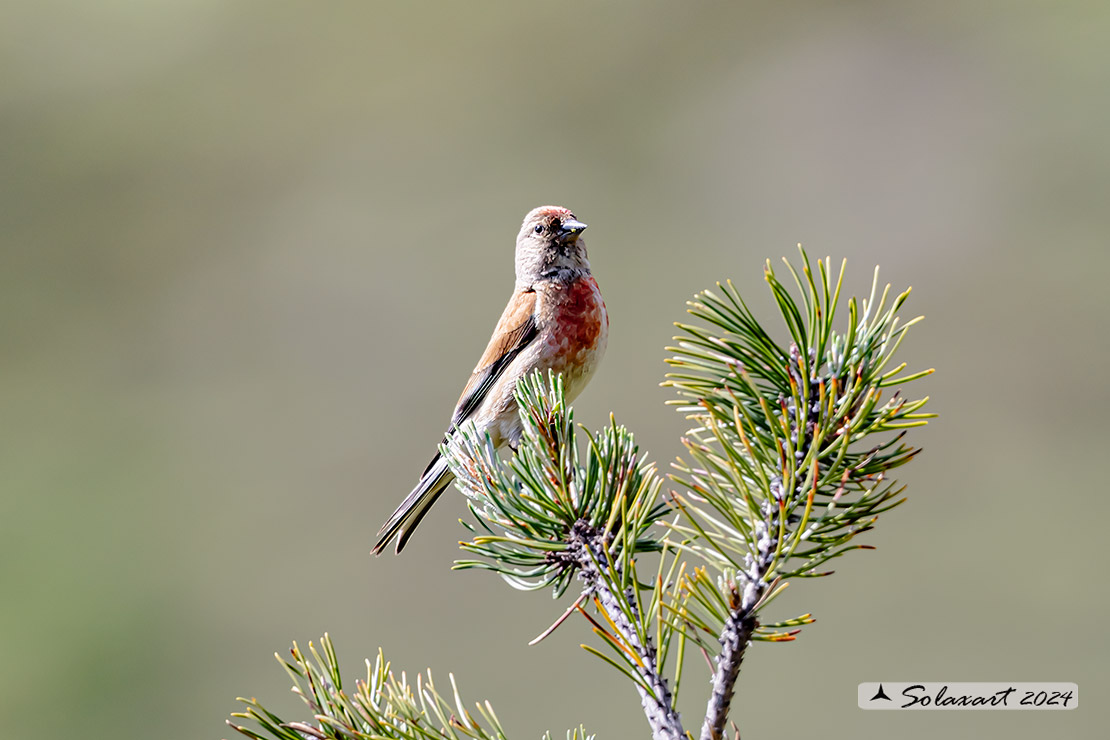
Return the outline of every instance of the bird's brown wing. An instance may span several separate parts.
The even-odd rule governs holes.
[[[460,398],[444,441],[479,408],[491,389],[517,355],[534,340],[538,332],[534,314],[536,295],[534,291],[527,290],[514,294],[499,321],[488,345]],[[441,454],[437,453],[430,462],[417,485],[382,527],[373,551],[378,555],[395,536],[397,553],[402,550],[417,525],[453,478]]]
[[[535,318],[536,293],[529,289],[514,294],[496,326],[488,346],[476,366],[460,397],[444,441],[464,422],[468,419],[481,404],[491,389],[517,355],[527,347],[537,336],[538,330]]]
[[[536,301],[536,292],[529,290],[514,295],[495,328],[489,344],[477,364],[467,385],[461,395],[452,419],[451,432],[467,419],[480,405],[493,385],[512,361],[538,335],[534,312]]]

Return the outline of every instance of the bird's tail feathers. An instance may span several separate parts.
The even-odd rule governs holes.
[[[417,526],[441,494],[454,479],[445,459],[438,454],[432,461],[416,486],[406,497],[380,530],[378,540],[371,551],[378,556],[396,536],[397,541],[395,552],[400,553]]]

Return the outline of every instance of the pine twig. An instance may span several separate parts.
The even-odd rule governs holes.
[[[604,535],[584,521],[578,521],[572,529],[569,538],[569,552],[576,556],[579,578],[585,583],[587,591],[593,593],[624,643],[637,655],[636,666],[639,680],[636,685],[654,740],[684,740],[686,736],[666,678],[659,672],[657,651],[649,634],[642,640],[629,617],[638,618],[637,608],[632,599],[623,599],[615,592],[611,569],[606,568]]]
[[[721,650],[716,660],[717,665],[712,678],[712,687],[699,740],[723,740],[736,683],[746,648],[757,625],[757,621],[752,608],[742,609],[732,614],[725,624],[720,640]]]

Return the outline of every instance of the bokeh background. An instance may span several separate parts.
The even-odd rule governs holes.
[[[692,293],[728,277],[769,317],[761,263],[807,249],[849,261],[849,290],[866,290],[874,264],[895,287],[915,286],[905,314],[927,316],[904,344],[904,360],[938,372],[917,385],[941,419],[913,436],[926,452],[901,473],[911,498],[867,538],[880,549],[840,561],[834,578],[796,584],[779,608],[819,617],[795,644],[754,646],[740,680],[745,737],[1103,737],[1107,718],[1106,484],[1110,147],[1110,4],[1100,2],[484,3],[40,2],[0,9],[0,727],[5,738],[231,738],[223,721],[243,694],[285,711],[300,708],[271,654],[329,631],[350,674],[382,645],[397,668],[454,671],[467,698],[489,698],[516,739],[584,724],[605,739],[647,735],[633,689],[578,647],[587,630],[573,621],[537,648],[525,646],[563,608],[544,594],[517,594],[486,573],[449,571],[465,510],[459,497],[445,497],[403,557],[369,558],[372,536],[424,466],[512,285],[512,242],[523,212],[542,203],[566,204],[591,225],[586,241],[613,320],[608,356],[578,405],[578,420],[596,428],[612,410],[664,466],[678,453],[683,421],[663,406],[663,348]],[[880,680],[1078,681],[1082,705],[1069,713],[869,713],[854,707],[857,682]],[[705,694],[694,664],[686,682],[686,721],[695,729]]]

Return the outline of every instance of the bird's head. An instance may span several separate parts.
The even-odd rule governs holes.
[[[571,210],[556,206],[541,206],[530,211],[525,217],[517,239],[516,254],[517,281],[531,282],[545,274],[556,274],[560,272],[571,274],[590,270],[585,245],[580,237],[587,225],[577,220]]]

